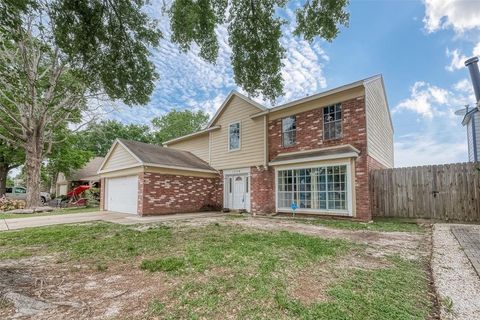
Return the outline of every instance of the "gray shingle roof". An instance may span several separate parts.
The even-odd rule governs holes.
[[[208,163],[187,151],[170,148],[162,147],[158,145],[151,144],[135,141],[121,139],[117,139],[123,144],[143,162],[162,166],[162,165],[170,167],[180,167],[188,169],[195,169],[217,171],[209,166]]]
[[[70,181],[90,181],[99,180],[100,178],[97,172],[104,159],[103,157],[96,157],[92,159],[84,166],[84,167],[78,170],[72,171],[67,180]]]

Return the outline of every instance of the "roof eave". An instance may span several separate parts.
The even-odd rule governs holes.
[[[372,81],[382,76],[380,75],[377,75],[364,79],[356,81],[352,83],[337,87],[320,93],[293,101],[277,106],[271,108],[261,112],[251,115],[250,118],[256,118],[264,115],[268,113],[271,113],[286,109],[297,105],[303,103],[318,99],[327,96],[341,92],[347,90],[362,86],[368,81]]]
[[[354,158],[358,157],[358,153],[351,151],[353,152],[348,152],[336,154],[321,156],[317,156],[301,158],[288,160],[279,161],[275,161],[269,162],[270,167],[271,166],[277,166],[281,165],[294,164],[311,162],[318,161],[333,160],[337,160],[349,158]]]
[[[200,131],[199,131],[183,136],[169,140],[163,143],[163,145],[168,146],[168,144],[169,144],[181,141],[186,140],[193,137],[207,133],[211,131],[217,130],[221,128],[221,126],[217,125],[219,126],[215,126],[204,129]]]

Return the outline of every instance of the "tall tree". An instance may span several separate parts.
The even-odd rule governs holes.
[[[231,61],[236,83],[253,96],[261,94],[266,98],[273,100],[283,93],[283,84],[281,74],[282,66],[282,59],[285,55],[285,50],[280,41],[283,33],[290,28],[281,28],[288,22],[277,15],[277,9],[285,7],[293,1],[283,0],[173,0],[171,6],[167,9],[171,19],[172,41],[178,44],[182,50],[187,51],[194,42],[200,49],[200,56],[210,62],[215,62],[218,55],[219,46],[216,31],[218,25],[227,24],[228,36],[228,41],[232,50]],[[293,34],[311,42],[318,36],[330,42],[338,35],[340,25],[348,26],[349,14],[345,11],[349,0],[310,0],[301,2],[304,4],[295,11],[296,21],[289,21],[295,25]]]
[[[161,144],[169,140],[201,130],[208,122],[209,116],[204,112],[200,110],[196,112],[188,110],[178,111],[174,109],[164,115],[153,119],[152,124],[155,130],[154,137],[156,143]]]
[[[77,170],[85,166],[87,163],[94,155],[93,151],[86,150],[78,147],[79,135],[70,131],[67,127],[62,130],[58,130],[56,133],[56,139],[64,141],[63,143],[54,145],[54,146],[48,156],[47,160],[42,168],[45,175],[46,179],[43,179],[44,184],[50,187],[51,185],[56,183],[58,175],[61,172],[68,176],[73,170]]]
[[[62,142],[55,140],[55,130],[69,122],[78,121],[81,114],[91,111],[91,99],[107,97],[120,100],[129,105],[148,103],[157,76],[152,63],[148,60],[149,54],[148,46],[157,46],[161,35],[153,20],[142,11],[146,1],[140,0],[133,1],[121,0],[114,1],[94,0],[8,0],[0,3],[0,97],[0,125],[9,129],[0,133],[1,140],[24,149],[26,158],[27,207],[39,206],[40,170],[43,159],[51,151],[54,144]],[[11,120],[11,126],[5,119]]]
[[[93,122],[88,125],[85,130],[78,132],[75,144],[77,149],[91,152],[96,156],[105,156],[115,140],[115,139],[120,138],[148,143],[153,142],[153,138],[148,125],[124,124],[120,122],[112,120],[107,120],[99,122]]]

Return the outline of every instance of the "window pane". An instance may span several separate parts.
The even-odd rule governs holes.
[[[290,116],[292,117],[287,117],[282,119],[282,132],[283,146],[290,146],[295,144],[296,136],[296,117],[294,116]]]
[[[325,210],[347,210],[346,179],[346,165],[342,166],[332,166],[315,168],[288,170],[280,170],[278,173],[277,188],[278,202],[277,204],[279,208],[290,209],[292,202],[295,202],[299,208]]]
[[[324,140],[340,138],[342,135],[342,115],[341,104],[337,104],[331,106],[325,107],[323,111],[324,117]]]
[[[239,149],[240,147],[240,123],[234,123],[236,124],[231,124],[229,127],[229,149],[232,150]]]

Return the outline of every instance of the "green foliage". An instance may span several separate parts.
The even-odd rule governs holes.
[[[154,81],[157,77],[153,63],[148,60],[150,55],[149,46],[157,47],[162,33],[157,29],[156,22],[147,15],[143,9],[147,2],[143,0],[130,1],[126,0],[113,1],[91,0],[58,0],[51,3],[51,19],[53,26],[55,43],[68,56],[68,60],[75,66],[79,66],[77,76],[91,83],[94,89],[102,88],[111,99],[119,99],[130,105],[147,103],[154,88]]]
[[[171,19],[170,21],[172,32],[171,40],[179,45],[182,51],[189,50],[193,42],[200,47],[200,56],[210,62],[215,62],[218,55],[218,40],[214,30],[217,26],[227,23],[229,36],[229,44],[232,50],[231,60],[235,82],[252,96],[264,95],[263,97],[272,100],[281,95],[283,91],[283,82],[281,74],[285,49],[280,42],[282,34],[290,29],[281,27],[287,22],[277,16],[276,9],[285,8],[290,1],[286,0],[257,0],[253,1],[235,0],[173,0],[172,4],[168,11]],[[293,35],[300,36],[311,42],[318,36],[331,42],[338,34],[340,25],[348,26],[349,15],[346,11],[348,0],[314,0],[303,2],[303,6],[296,11],[296,27]]]
[[[303,35],[306,40],[313,41],[315,37],[319,36],[326,40],[331,42],[339,33],[338,25],[340,24],[348,26],[349,18],[349,13],[344,10],[348,4],[348,0],[310,0],[312,1],[307,1],[303,8],[297,9],[296,13],[297,25],[294,34],[298,36]]]
[[[91,188],[83,192],[83,195],[81,196],[87,200],[87,206],[88,208],[97,207],[99,206],[100,190],[97,188]]]
[[[164,115],[153,119],[152,124],[155,130],[154,137],[156,143],[160,144],[172,139],[198,131],[202,129],[207,124],[209,117],[206,113],[200,110],[196,112],[189,110],[178,111],[174,109]]]
[[[82,150],[86,150],[93,153],[96,156],[105,156],[116,139],[121,138],[129,140],[133,140],[147,143],[151,143],[153,139],[148,125],[124,124],[120,122],[112,120],[106,120],[99,122],[93,122],[89,124],[85,130],[79,132],[76,136],[75,148]]]
[[[146,270],[151,272],[160,271],[168,272],[177,271],[183,268],[185,264],[184,258],[174,257],[168,257],[164,258],[151,260],[143,260],[140,267],[142,270]]]

